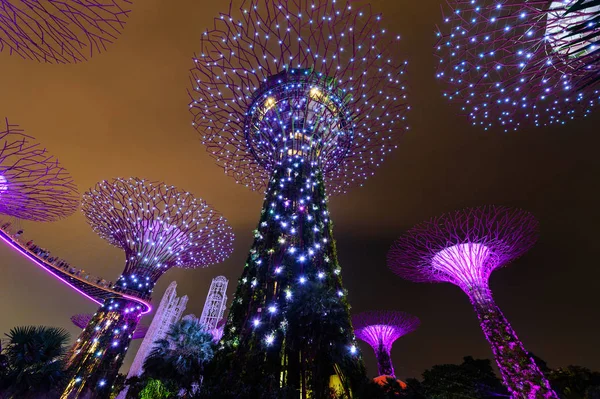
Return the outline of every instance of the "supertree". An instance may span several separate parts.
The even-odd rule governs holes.
[[[357,351],[334,243],[328,207],[328,194],[343,194],[351,185],[362,185],[395,147],[397,138],[405,129],[405,90],[403,80],[405,62],[397,62],[393,53],[399,37],[388,34],[381,24],[381,17],[372,13],[368,6],[355,9],[344,1],[267,0],[245,0],[236,13],[231,2],[229,12],[216,18],[213,28],[202,36],[202,51],[194,59],[190,109],[195,118],[193,122],[209,152],[236,182],[266,193],[258,227],[254,232],[254,242],[235,293],[218,358],[228,376],[249,386],[265,386],[272,391],[277,386],[296,393],[320,395],[332,385],[347,392],[355,374],[364,377],[364,367]],[[304,296],[313,306],[301,302]]]
[[[10,54],[15,54],[27,59],[51,63],[77,63],[105,50],[107,45],[113,42],[123,29],[132,1],[128,0],[0,0],[0,51],[6,51]]]
[[[507,131],[529,124],[536,125],[562,124],[579,116],[587,116],[600,100],[600,91],[592,85],[582,85],[581,82],[600,70],[600,65],[596,59],[588,56],[597,49],[597,38],[575,32],[571,29],[592,20],[594,15],[600,10],[600,6],[568,10],[578,0],[448,0],[448,6],[444,11],[444,22],[438,29],[438,39],[435,50],[439,63],[436,75],[444,84],[444,96],[460,103],[462,112],[468,115],[472,124],[486,129],[496,125]]]
[[[71,317],[71,320],[74,325],[82,329],[84,329],[87,327],[94,315],[92,314],[78,314]],[[135,340],[144,338],[148,330],[148,326],[138,325],[134,331],[132,335],[132,340]]]
[[[232,252],[233,234],[225,218],[201,200],[195,198],[189,193],[165,184],[133,178],[126,179],[116,178],[110,182],[102,181],[83,195],[82,209],[93,230],[102,238],[125,251],[125,270],[116,283],[117,287],[141,298],[149,298],[159,277],[172,267],[191,268],[204,267],[221,262]],[[112,385],[137,326],[142,312],[141,306],[126,297],[108,298],[94,315],[79,337],[69,360],[69,368],[72,376],[61,398],[96,397],[103,398],[108,397]]]
[[[394,367],[391,358],[391,351],[393,343],[401,337],[416,330],[420,325],[420,320],[416,317],[404,312],[394,311],[372,311],[370,312],[365,312],[355,315],[352,320],[355,330],[356,336],[370,345],[375,352],[378,364],[378,376],[382,375],[395,377]]]
[[[36,221],[54,221],[69,216],[77,210],[79,203],[79,196],[76,186],[67,171],[43,148],[30,136],[24,134],[23,130],[16,125],[11,125],[6,119],[5,128],[0,128],[0,214],[21,219]]]
[[[468,296],[480,321],[481,327],[491,347],[505,383],[513,398],[557,398],[547,380],[525,348],[494,301],[487,282],[492,272],[525,253],[537,240],[538,223],[530,213],[521,210],[504,207],[486,206],[450,213],[415,226],[394,243],[388,254],[388,265],[395,273],[408,280],[419,282],[447,282],[459,286]]]

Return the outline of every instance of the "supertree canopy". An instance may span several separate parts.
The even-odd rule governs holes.
[[[447,282],[457,285],[467,294],[475,309],[483,331],[491,346],[506,386],[515,398],[557,398],[543,374],[522,344],[493,299],[488,283],[491,272],[525,253],[537,240],[538,223],[530,213],[521,210],[504,207],[487,206],[450,213],[413,227],[393,245],[388,254],[388,265],[395,273],[408,280],[419,282]]]
[[[217,364],[230,363],[231,367],[223,367],[228,376],[249,386],[278,386],[293,392],[313,392],[317,397],[333,385],[348,393],[354,376],[365,376],[362,361],[355,355],[356,347],[333,239],[326,194],[344,193],[351,185],[361,185],[396,146],[396,140],[405,130],[405,91],[403,77],[405,62],[398,62],[394,53],[399,37],[388,33],[382,26],[380,16],[372,13],[369,7],[355,9],[344,1],[266,0],[245,0],[237,13],[230,3],[230,12],[215,18],[214,28],[203,35],[201,52],[194,57],[190,110],[194,116],[194,125],[211,155],[237,182],[256,190],[267,190],[258,228],[254,232],[255,240],[238,286],[228,319]],[[304,305],[301,301],[311,291],[314,308],[301,309]],[[338,325],[327,333],[320,332],[329,322]]]
[[[0,214],[18,218],[36,221],[53,221],[69,216],[77,210],[79,203],[79,196],[76,186],[68,172],[31,137],[27,135],[16,125],[12,125],[6,120],[6,128],[0,128]]]
[[[600,100],[600,90],[592,85],[582,85],[581,82],[598,73],[600,66],[597,53],[592,57],[598,46],[597,37],[572,30],[582,24],[588,25],[598,13],[600,6],[574,9],[568,9],[578,0],[449,0],[443,23],[439,29],[435,52],[439,60],[437,76],[444,84],[444,96],[461,104],[462,112],[468,115],[473,124],[487,129],[497,125],[506,131],[530,124],[537,126],[564,123],[579,116],[586,116]]]
[[[71,317],[71,320],[74,325],[82,329],[85,329],[93,317],[93,314],[78,314]],[[132,335],[132,339],[135,340],[144,338],[148,330],[148,326],[138,325]]]
[[[21,56],[22,58],[51,63],[77,63],[105,50],[107,45],[113,42],[123,29],[132,1],[128,0],[0,0],[0,50]]]
[[[132,178],[127,179],[117,178],[110,182],[102,181],[83,195],[82,209],[89,223],[98,235],[126,252],[125,270],[116,283],[118,288],[141,298],[149,298],[153,287],[160,276],[172,267],[198,268],[221,262],[231,254],[233,239],[232,231],[225,218],[202,200],[195,198],[189,193],[165,184]],[[141,306],[125,297],[107,299],[101,308],[96,312],[79,337],[69,362],[72,377],[61,398],[77,398],[93,392],[96,397],[108,397],[112,385],[137,326],[142,312]]]
[[[356,336],[367,343],[374,349],[378,363],[378,376],[395,376],[394,368],[391,358],[391,351],[393,343],[401,337],[416,330],[420,325],[420,320],[416,317],[404,312],[394,311],[372,311],[358,314],[353,317],[353,323],[355,330]]]

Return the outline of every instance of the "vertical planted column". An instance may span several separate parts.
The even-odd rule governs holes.
[[[406,279],[417,282],[448,282],[460,287],[468,296],[473,304],[485,336],[489,343],[502,374],[505,385],[513,398],[539,399],[546,398],[558,399],[556,393],[552,390],[548,381],[529,355],[508,322],[494,302],[488,282],[492,272],[524,254],[536,242],[538,234],[538,224],[533,215],[522,210],[498,206],[483,206],[446,214],[415,226],[398,239],[388,253],[388,264],[393,271]]]
[[[521,342],[507,320],[490,296],[484,300],[480,297],[472,297],[471,300],[483,331],[491,347],[505,384],[509,391],[514,397],[535,398],[556,398],[555,394],[552,390],[548,381]]]
[[[69,359],[69,370],[72,376],[61,398],[108,397],[117,374],[144,309],[138,302],[122,298],[109,298],[96,312],[77,340]]]
[[[223,349],[221,356],[229,356],[232,368],[243,367],[248,374],[257,369],[254,383],[283,387],[307,394],[314,391],[326,392],[332,384],[336,390],[349,390],[350,379],[364,372],[356,348],[349,315],[349,310],[341,280],[341,271],[337,259],[322,175],[318,170],[300,159],[289,158],[275,171],[268,186],[260,222],[254,233],[255,239],[237,288],[222,343]]]
[[[71,377],[61,399],[105,398],[109,396],[113,382],[122,363],[140,316],[150,311],[142,306],[143,302],[140,298],[149,298],[156,283],[162,275],[172,267],[192,268],[205,267],[224,260],[232,251],[233,234],[225,218],[201,200],[195,198],[189,193],[161,183],[132,178],[128,179],[117,178],[110,182],[104,181],[84,194],[82,207],[88,222],[97,234],[125,252],[125,268],[117,283],[119,293],[115,292],[115,297],[108,300],[94,316],[79,338],[70,362]]]

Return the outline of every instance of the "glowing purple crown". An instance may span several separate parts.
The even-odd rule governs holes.
[[[438,32],[438,41],[435,48],[440,62],[436,76],[445,84],[444,96],[461,103],[463,112],[467,114],[474,125],[484,127],[501,126],[505,131],[515,130],[522,124],[531,123],[535,125],[562,124],[578,116],[586,116],[600,99],[600,90],[589,87],[577,91],[577,82],[598,68],[597,60],[591,63],[585,55],[596,48],[597,43],[586,41],[583,35],[570,35],[566,29],[590,19],[594,10],[580,11],[565,15],[565,11],[577,0],[556,1],[544,0],[496,1],[478,0],[448,0],[449,9]]]
[[[106,50],[106,45],[115,40],[122,30],[132,2],[128,0],[83,1],[79,0],[0,0],[0,51],[16,54],[26,59],[52,63],[75,63],[84,61],[93,55]]]
[[[71,177],[55,158],[48,154],[32,137],[25,135],[18,125],[11,125],[6,119],[6,129],[0,130],[0,214],[28,220],[41,221],[53,221],[69,216],[77,210],[79,203],[79,196],[76,186]]]
[[[225,218],[202,200],[194,198],[190,193],[177,190],[174,186],[133,178],[126,179],[116,178],[112,182],[102,181],[93,189],[84,194],[82,209],[89,223],[96,233],[113,245],[125,250],[128,262],[133,267],[146,264],[153,269],[158,269],[163,272],[174,266],[186,268],[202,267],[221,262],[231,254],[233,247],[233,233]],[[136,270],[125,270],[126,275]]]
[[[389,353],[394,342],[401,337],[416,330],[420,325],[420,320],[416,317],[404,312],[392,311],[371,311],[361,313],[353,316],[352,320],[356,337],[366,342],[377,351],[380,345]]]
[[[392,55],[397,38],[391,38],[380,25],[380,16],[372,15],[368,7],[354,10],[350,4],[326,0],[310,4],[300,0],[283,0],[275,2],[263,0],[244,0],[237,16],[224,14],[215,19],[215,27],[202,36],[202,52],[195,57],[195,67],[192,71],[193,86],[190,107],[194,117],[194,126],[202,136],[207,149],[221,166],[238,182],[257,190],[264,188],[272,170],[286,157],[302,158],[320,166],[328,181],[331,193],[341,193],[354,184],[361,184],[381,163],[385,155],[395,148],[398,135],[405,130],[405,91],[402,77],[405,63],[397,63]]]
[[[446,214],[415,226],[394,243],[388,254],[388,265],[395,273],[408,280],[419,282],[449,282],[457,285],[469,292],[474,288],[487,288],[488,280],[493,270],[504,265],[525,253],[537,241],[538,231],[538,223],[530,213],[522,210],[505,207],[485,206],[486,207],[471,208]]]

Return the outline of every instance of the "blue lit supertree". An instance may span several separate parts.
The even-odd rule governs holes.
[[[149,299],[154,286],[160,277],[171,268],[199,268],[222,262],[232,253],[233,234],[225,218],[204,201],[196,198],[189,193],[163,183],[133,178],[125,179],[117,178],[110,182],[102,181],[83,195],[82,210],[88,222],[96,233],[111,244],[125,251],[125,268],[115,287],[122,295],[109,297],[92,317],[78,338],[68,361],[70,378],[60,399],[91,398],[108,398],[113,383],[144,311],[138,299]]]
[[[405,129],[405,91],[402,77],[405,62],[397,62],[393,52],[399,37],[387,33],[369,7],[354,8],[343,1],[245,0],[238,13],[230,6],[229,13],[216,18],[214,28],[203,35],[201,52],[194,59],[190,108],[194,116],[194,124],[208,150],[227,174],[254,190],[266,190],[265,200],[251,250],[237,288],[217,357],[218,377],[222,387],[238,382],[258,390],[274,391],[281,388],[294,395],[313,395],[320,398],[332,389],[349,393],[359,379],[365,378],[364,366],[358,355],[333,237],[328,207],[328,194],[341,194],[353,185],[361,185],[396,146],[396,140]]]
[[[569,120],[589,114],[599,101],[600,91],[592,85],[581,85],[582,81],[597,73],[600,67],[596,58],[590,56],[598,50],[597,37],[573,30],[582,24],[587,25],[597,16],[600,6],[568,9],[578,0],[448,0],[448,7],[444,9],[444,21],[439,29],[435,52],[439,60],[437,76],[444,84],[444,96],[460,103],[462,112],[468,115],[473,124],[487,129],[496,125],[508,131],[530,124],[536,125],[563,124]]]

